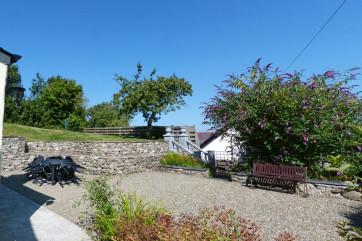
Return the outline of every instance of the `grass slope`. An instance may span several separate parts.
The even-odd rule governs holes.
[[[3,136],[25,136],[27,141],[141,141],[143,142],[152,140],[131,138],[116,136],[112,136],[96,134],[85,133],[68,131],[52,129],[45,129],[14,124],[4,123]]]

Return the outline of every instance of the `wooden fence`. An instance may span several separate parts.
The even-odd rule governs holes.
[[[140,138],[147,137],[147,126],[135,126],[131,127],[106,127],[90,128],[86,128],[82,131],[86,133],[91,133],[107,135],[114,135],[131,137],[136,138]],[[186,128],[186,133],[189,137],[189,140],[195,144],[195,145],[199,146],[199,141],[197,137],[196,132],[195,126],[171,126],[172,134],[176,135],[175,139],[177,142],[177,136],[180,132],[181,128]],[[166,126],[153,126],[151,131],[153,139],[158,139],[162,138],[165,133]]]

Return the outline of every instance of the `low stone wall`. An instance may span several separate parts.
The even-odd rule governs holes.
[[[248,174],[244,172],[238,172],[240,173],[232,172],[230,174],[231,181],[243,183],[241,184],[245,185],[246,183],[246,182]]]
[[[183,174],[188,175],[204,177],[209,177],[209,169],[205,168],[198,168],[186,167],[167,165],[155,164],[153,167],[153,171],[167,172]]]
[[[3,137],[2,168],[3,171],[14,170],[20,170],[35,159],[34,158],[40,155],[45,157],[56,156],[71,156],[76,163],[86,168],[84,172],[94,174],[99,174],[108,172],[122,174],[138,172],[152,169],[154,163],[158,163],[161,157],[167,153],[168,148],[167,143],[162,141],[146,142],[59,142],[37,141],[27,141],[22,137]]]

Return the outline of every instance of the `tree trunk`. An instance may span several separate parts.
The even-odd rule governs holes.
[[[152,127],[152,123],[154,120],[154,116],[155,118],[156,113],[153,112],[148,120],[147,126],[147,130],[149,139],[152,139],[152,132],[151,134]]]

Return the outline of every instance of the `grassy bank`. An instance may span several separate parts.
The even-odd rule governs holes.
[[[96,134],[85,133],[68,131],[52,129],[45,129],[14,124],[4,123],[3,136],[24,136],[27,141],[141,141],[143,142],[151,140],[143,139],[131,138],[116,136],[112,136]]]

